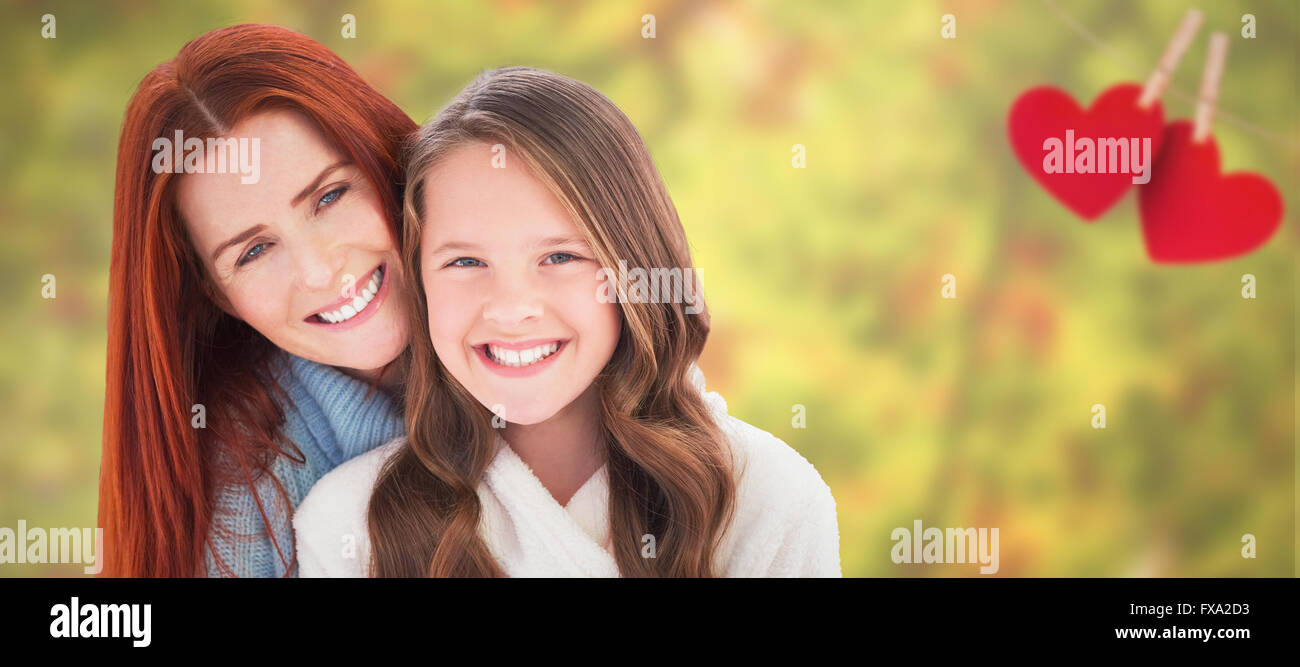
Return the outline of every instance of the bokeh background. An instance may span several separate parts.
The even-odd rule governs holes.
[[[336,51],[420,123],[426,120],[481,68],[519,63],[549,68],[591,83],[620,105],[643,132],[685,223],[713,315],[713,333],[701,366],[734,415],[777,435],[814,463],[837,497],[845,576],[979,576],[974,565],[896,565],[889,559],[894,527],[998,527],[1001,576],[1294,576],[1296,569],[1295,348],[1300,4],[1290,0],[797,2],[606,1],[446,3],[374,1],[291,3],[238,0],[221,2],[5,2],[0,18],[0,276],[8,312],[0,324],[0,526],[95,526],[104,387],[107,281],[116,143],[126,103],[143,75],[200,33],[237,22],[275,23],[307,33]],[[1085,224],[1056,203],[1019,168],[1006,140],[1005,117],[1014,97],[1033,84],[1056,84],[1086,103],[1114,82],[1144,80],[1187,8],[1202,8],[1207,19],[1173,79],[1177,91],[1196,93],[1210,30],[1228,31],[1231,43],[1216,130],[1225,170],[1258,170],[1281,188],[1287,209],[1281,229],[1262,249],[1233,260],[1189,266],[1156,266],[1145,256],[1133,193],[1094,224]],[[82,576],[80,565],[38,566],[0,564],[0,576]],[[1189,118],[1193,106],[1167,94],[1166,116]],[[58,37],[42,40],[40,15],[54,13]],[[57,277],[57,299],[41,299],[41,275]],[[1240,37],[1242,13],[1257,18],[1257,38]],[[1257,299],[1240,296],[1245,272],[1257,276]],[[941,15],[956,16],[957,38],[942,39]],[[957,299],[940,298],[943,275],[955,276]],[[1245,533],[1257,537],[1257,559],[1240,555]],[[340,35],[345,12],[356,16],[356,39]],[[1106,429],[1090,425],[1096,403],[1107,406]],[[806,146],[806,169],[792,168],[793,145]],[[655,39],[642,38],[644,14],[655,15]],[[795,405],[806,408],[806,428],[792,426]]]

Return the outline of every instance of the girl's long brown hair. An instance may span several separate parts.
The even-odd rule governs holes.
[[[603,267],[614,268],[621,258],[631,267],[687,268],[692,266],[684,231],[651,156],[631,122],[612,102],[584,83],[530,68],[504,68],[482,74],[415,136],[408,151],[403,257],[412,278],[408,307],[412,318],[406,405],[409,442],[384,466],[369,505],[373,576],[499,576],[503,574],[477,530],[481,509],[476,489],[491,461],[494,439],[490,413],[439,363],[431,344],[419,258],[425,174],[449,150],[470,141],[505,145],[510,160],[519,160],[558,197],[589,242]],[[735,490],[730,449],[688,373],[708,338],[709,320],[701,299],[697,315],[685,312],[690,303],[631,303],[619,286],[623,326],[612,358],[597,378],[610,476],[610,517],[615,556],[622,576],[715,576],[714,552],[733,511]],[[654,535],[657,557],[642,558],[643,535]]]
[[[380,197],[395,238],[401,238],[402,140],[417,127],[398,107],[374,90],[331,50],[299,33],[273,26],[242,25],[212,31],[194,40],[144,78],[127,109],[118,149],[109,289],[107,373],[99,516],[105,539],[102,576],[190,576],[203,573],[204,548],[213,524],[214,492],[226,483],[252,487],[277,456],[302,457],[292,443],[286,452],[279,444],[283,403],[269,372],[274,346],[246,324],[220,310],[213,300],[219,298],[190,242],[176,208],[176,177],[151,170],[152,142],[180,130],[185,138],[221,137],[250,113],[271,107],[294,109],[315,121],[327,138],[359,167]],[[206,428],[191,427],[194,404],[205,406]],[[292,569],[294,550],[291,544],[277,544],[281,559]],[[257,499],[265,527],[273,536],[273,518]],[[231,572],[213,549],[220,571]],[[281,498],[288,500],[283,486],[274,479]]]

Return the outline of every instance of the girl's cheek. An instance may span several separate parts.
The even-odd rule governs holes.
[[[430,332],[435,345],[458,346],[472,328],[474,312],[468,299],[458,298],[454,290],[443,290],[435,293],[428,293],[429,303],[428,311]]]
[[[611,306],[617,309],[616,303],[609,302],[603,297],[617,297],[616,284],[609,284],[603,279],[594,279],[589,275],[576,277],[571,288],[571,299],[573,303],[579,304],[586,309],[601,310]]]
[[[426,297],[429,303],[429,308],[431,313],[435,312],[442,316],[454,315],[469,302],[469,286],[446,280],[439,280],[426,283]]]
[[[600,305],[599,297],[604,280],[593,278],[593,272],[582,270],[577,267],[567,267],[546,278],[546,290],[551,297],[558,297],[567,303],[579,306],[586,307],[590,304]]]
[[[446,363],[454,358],[449,356],[456,343],[453,339],[454,337],[452,325],[447,320],[448,312],[443,309],[430,307],[429,312],[429,327],[430,341],[434,348],[434,352]]]

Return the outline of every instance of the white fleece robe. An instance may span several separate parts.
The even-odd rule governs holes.
[[[715,571],[726,577],[840,577],[841,570],[836,504],[832,493],[814,467],[790,446],[768,433],[726,414],[726,405],[721,396],[711,391],[703,395],[736,454],[737,509],[715,556]],[[511,447],[498,436],[497,451],[477,490],[483,507],[479,531],[502,570],[511,577],[620,577],[613,551],[608,509],[609,491],[607,463],[588,479],[565,506],[561,506]],[[367,513],[371,492],[384,462],[406,444],[401,437],[340,465],[320,479],[294,513],[294,522],[301,577],[367,577],[370,553]],[[695,370],[695,385],[703,392],[703,376]]]

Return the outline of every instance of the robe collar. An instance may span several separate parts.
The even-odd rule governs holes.
[[[480,530],[491,552],[509,577],[620,577],[620,572],[612,551],[612,538],[608,511],[609,505],[608,461],[582,485],[565,507],[558,503],[531,469],[498,434],[495,440],[497,450],[478,489],[482,510]],[[692,363],[688,371],[690,381],[702,395],[714,417],[721,423],[727,416],[726,402],[715,392],[707,392],[703,373]]]
[[[613,556],[608,513],[608,463],[603,464],[575,493],[566,506],[561,506],[540,481],[532,470],[503,439],[496,436],[497,450],[479,489],[483,513],[481,519],[483,534],[494,557],[510,577],[619,577],[619,569]]]

